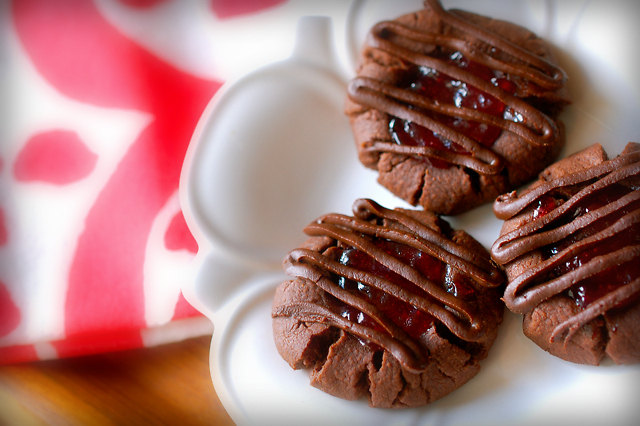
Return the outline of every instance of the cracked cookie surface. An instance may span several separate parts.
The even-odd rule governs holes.
[[[401,209],[387,209],[370,200],[360,199],[353,204],[353,216],[334,214],[324,215],[304,228],[310,238],[285,258],[283,265],[293,279],[283,282],[276,290],[272,309],[274,340],[281,356],[295,369],[309,369],[312,385],[330,394],[349,400],[367,398],[371,406],[397,408],[421,406],[440,398],[462,385],[477,373],[497,334],[504,310],[501,300],[503,275],[490,261],[488,252],[466,232],[451,229],[446,222],[430,212]]]
[[[548,44],[526,29],[513,24],[458,10],[444,11],[437,1],[427,1],[423,10],[378,24],[372,28],[363,49],[356,77],[349,85],[345,111],[351,123],[360,161],[367,167],[377,170],[379,182],[392,192],[410,203],[440,214],[458,214],[494,199],[499,195],[528,181],[555,159],[564,143],[564,129],[556,117],[568,101],[564,72],[556,65]]]

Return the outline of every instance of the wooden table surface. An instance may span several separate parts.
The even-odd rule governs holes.
[[[62,424],[67,425],[152,425],[156,424],[179,425],[232,425],[233,423],[219,401],[212,384],[208,364],[210,335],[158,347],[89,356],[76,358],[6,366],[0,366],[0,425]]]

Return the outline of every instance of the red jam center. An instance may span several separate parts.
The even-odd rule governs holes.
[[[516,121],[522,121],[522,117],[506,106],[503,102],[471,85],[428,67],[417,67],[400,86],[411,90],[442,104],[454,105],[459,108],[473,109],[499,117]],[[394,117],[390,120],[389,127],[392,139],[397,144],[412,146],[423,146],[445,151],[463,154],[469,153],[459,145],[432,131],[413,122]],[[488,147],[492,145],[502,132],[501,128],[454,117],[425,111],[424,113],[464,135]],[[516,85],[504,74],[477,63],[467,60],[459,51],[444,56],[448,62],[468,71],[477,76],[510,93],[515,93]],[[426,159],[436,168],[449,168],[450,164],[442,160],[431,158]]]
[[[390,320],[405,331],[412,338],[416,339],[433,326],[434,318],[430,315],[421,311],[416,307],[380,290],[362,283],[339,277],[338,284],[343,288],[352,292],[356,292],[375,306]],[[467,299],[472,296],[472,289],[461,274],[441,261],[413,248],[387,240],[377,240],[375,244],[389,254],[401,260],[418,271],[431,281],[443,284],[448,292],[460,298]],[[340,260],[341,264],[372,273],[416,294],[429,297],[424,291],[412,283],[381,264],[367,254],[355,248],[349,248],[343,250]],[[354,322],[379,330],[381,329],[372,319],[357,309],[347,305],[343,305],[340,312],[342,316]]]
[[[582,281],[571,287],[566,291],[567,295],[572,298],[579,307],[584,308],[594,301],[620,287],[627,284],[640,276],[640,266],[636,260],[604,270],[590,278]],[[578,268],[595,257],[607,254],[623,247],[640,243],[640,226],[635,225],[630,229],[613,237],[600,241],[591,248],[583,251],[563,263],[556,266],[551,272],[551,276],[560,276]],[[594,222],[588,226],[575,232],[557,243],[543,248],[543,257],[549,258],[575,243],[599,232],[610,226],[622,217],[630,212],[640,208],[640,201],[635,201],[617,211]],[[610,203],[633,191],[625,186],[615,184],[606,189],[584,199],[576,207],[571,218],[576,218]],[[534,211],[534,216],[542,216],[549,213],[556,205],[556,200],[550,196],[545,196],[539,200],[537,207]]]
[[[631,282],[640,277],[640,264],[636,259],[621,265],[617,265],[591,277],[580,282],[567,290],[567,295],[572,298],[579,307],[584,309],[593,302],[613,291]],[[640,232],[639,228],[636,232]]]

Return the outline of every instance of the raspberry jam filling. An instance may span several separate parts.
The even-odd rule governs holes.
[[[408,75],[400,87],[409,89],[442,104],[454,105],[459,108],[474,109],[498,117],[518,122],[523,120],[522,116],[506,106],[503,102],[471,85],[451,77],[432,68],[422,66],[414,68]],[[401,145],[429,147],[434,149],[462,154],[469,154],[463,147],[424,127],[410,121],[394,117],[389,121],[389,130],[393,141]],[[428,111],[423,111],[423,113],[487,147],[492,146],[502,132],[502,128]],[[485,80],[509,93],[515,93],[517,86],[503,73],[466,59],[459,51],[442,55],[447,61]],[[427,159],[436,168],[449,168],[452,164],[436,158]]]
[[[533,213],[533,219],[544,216],[548,214],[558,206],[559,204],[558,200],[551,196],[544,196],[537,201],[536,207]]]
[[[338,284],[346,290],[356,293],[378,308],[384,315],[407,333],[410,337],[417,339],[433,326],[435,320],[431,315],[420,310],[416,307],[397,298],[392,295],[365,284],[342,277],[338,277]],[[447,291],[457,297],[468,299],[473,295],[471,286],[465,282],[465,278],[458,272],[443,262],[414,248],[387,240],[376,240],[375,244],[387,253],[399,259],[418,271],[429,280],[438,283],[443,283]],[[372,273],[389,281],[396,285],[425,298],[431,297],[423,290],[378,262],[366,253],[354,248],[347,248],[342,251],[339,261],[344,265]],[[341,316],[351,321],[382,331],[376,322],[358,309],[342,303],[340,309]]]
[[[640,266],[636,260],[622,265],[616,265],[578,283],[566,290],[566,295],[572,298],[579,307],[585,308],[594,301],[616,289],[640,277]],[[600,241],[592,247],[581,252],[555,267],[550,273],[550,277],[558,277],[576,269],[598,256],[604,255],[630,245],[640,244],[640,226],[635,225],[626,231],[609,238]],[[573,233],[555,244],[542,248],[543,258],[547,259],[559,253],[571,245],[595,234],[605,229],[627,214],[640,208],[640,201],[636,201],[592,223],[588,226]],[[579,202],[569,220],[576,218],[613,202],[633,190],[622,185],[615,184],[602,191],[597,192]],[[538,201],[538,205],[534,211],[534,217],[542,216],[552,211],[559,202],[551,196],[545,196]]]
[[[631,282],[640,277],[640,264],[636,259],[621,265],[617,265],[582,281],[566,290],[566,294],[574,300],[577,306],[583,309],[595,301],[613,291]],[[619,248],[618,244],[613,243],[613,248]],[[636,234],[640,229],[635,229]],[[581,261],[586,262],[586,260]]]

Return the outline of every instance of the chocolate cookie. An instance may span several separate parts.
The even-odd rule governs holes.
[[[321,217],[306,227],[305,231],[310,237],[302,246],[288,254],[283,264],[288,274],[295,277],[277,287],[272,310],[274,338],[279,353],[294,369],[311,368],[311,384],[332,395],[351,400],[367,396],[372,407],[408,407],[424,405],[451,392],[475,375],[494,340],[503,317],[504,305],[500,302],[502,273],[491,261],[488,252],[466,232],[452,230],[446,222],[429,212],[384,208],[370,200],[360,199],[353,204],[353,216],[330,214]]]
[[[349,83],[345,112],[350,119],[360,160],[367,167],[378,170],[378,181],[392,192],[410,203],[440,214],[457,214],[494,199],[499,195],[528,181],[554,160],[564,143],[563,127],[556,117],[567,101],[564,72],[555,64],[547,44],[530,31],[517,25],[458,10],[444,11],[437,1],[426,1],[423,10],[375,25],[370,32],[361,56],[356,78]]]
[[[498,198],[493,207],[497,217],[505,220],[500,236],[491,249],[493,259],[504,266],[508,279],[504,300],[508,308],[514,312],[524,314],[523,328],[526,335],[542,348],[563,359],[578,363],[597,365],[606,355],[618,364],[640,363],[640,144],[630,142],[620,155],[610,161],[600,145],[595,145],[562,160],[544,170],[537,182],[519,194],[512,192]]]

